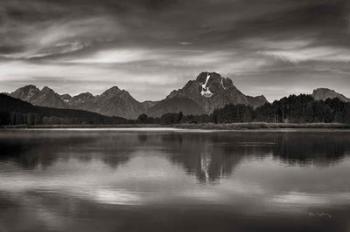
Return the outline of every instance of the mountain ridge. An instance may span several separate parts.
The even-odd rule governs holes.
[[[222,77],[219,73],[213,72],[202,72],[194,79],[189,81],[181,88],[171,91],[164,99],[157,101],[145,101],[141,102],[135,99],[128,91],[121,89],[117,86],[113,86],[98,95],[94,95],[89,92],[85,92],[72,96],[68,94],[59,94],[50,88],[45,86],[41,90],[34,85],[27,85],[17,89],[8,95],[30,103],[34,105],[56,108],[84,110],[101,114],[108,116],[117,116],[131,119],[135,119],[142,114],[146,114],[153,117],[157,117],[167,113],[176,113],[181,111],[186,115],[210,114],[216,109],[222,108],[228,104],[249,106],[256,108],[263,105],[268,102],[264,95],[254,96],[245,95],[236,87],[231,79],[226,77]],[[337,98],[348,103],[350,99],[339,93],[333,90],[325,88],[318,88],[313,91],[312,95],[315,100],[325,100],[329,98]]]

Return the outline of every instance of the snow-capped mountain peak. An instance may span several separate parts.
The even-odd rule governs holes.
[[[212,93],[207,85],[208,85],[208,82],[210,78],[210,74],[208,74],[206,78],[205,83],[201,85],[202,89],[201,91],[201,95],[205,97],[212,97],[213,93]]]

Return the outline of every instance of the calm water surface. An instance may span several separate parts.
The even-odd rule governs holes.
[[[219,231],[325,231],[329,232],[350,231],[350,132],[216,132],[209,132],[178,130],[126,130],[0,130],[0,231],[130,231]]]

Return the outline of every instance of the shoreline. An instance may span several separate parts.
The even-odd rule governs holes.
[[[103,124],[99,125],[87,124],[80,125],[75,124],[55,125],[36,125],[32,126],[24,125],[8,126],[4,126],[0,127],[0,129],[38,129],[73,128],[80,129],[78,128],[83,128],[87,129],[92,128],[136,128],[163,128],[186,129],[192,129],[196,130],[200,129],[205,130],[258,130],[291,129],[350,129],[350,124],[334,123],[261,123],[255,122],[253,123],[233,123],[217,124],[211,123],[191,124],[189,123],[164,125],[160,124]]]
[[[216,124],[212,123],[198,124],[183,124],[175,125],[175,128],[194,129],[217,130],[256,130],[263,129],[261,130],[288,129],[350,129],[350,124],[334,123],[261,123],[257,123],[234,123]]]

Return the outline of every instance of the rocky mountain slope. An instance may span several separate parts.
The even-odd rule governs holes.
[[[44,87],[44,88],[40,90],[40,89],[33,85],[28,85],[18,89],[10,94],[12,97],[31,103],[31,104],[40,106],[58,108],[67,108],[66,104],[59,94],[58,94],[51,89],[47,87]]]
[[[222,77],[220,74],[213,72],[201,72],[195,80],[191,80],[181,89],[173,91],[163,100],[149,109],[147,113],[152,116],[159,116],[165,113],[182,111],[185,114],[208,114],[212,112],[216,109],[221,108],[228,104],[238,104],[249,105],[255,108],[268,102],[264,96],[253,97],[245,95],[234,86],[231,79]]]

